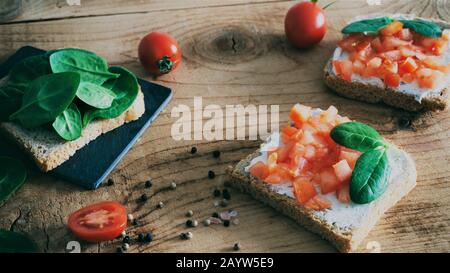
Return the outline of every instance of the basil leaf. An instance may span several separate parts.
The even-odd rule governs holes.
[[[23,96],[21,108],[10,116],[10,120],[19,120],[22,125],[27,128],[33,128],[53,121],[70,105],[74,98],[80,82],[80,76],[78,73],[70,72],[64,72],[41,76],[32,82],[31,82],[28,90]]]
[[[139,86],[136,78],[133,73],[122,67],[110,67],[110,72],[120,74],[119,78],[114,80],[110,80],[106,82],[103,86],[110,89],[111,91],[115,93],[116,97],[112,103],[111,107],[104,109],[88,109],[85,113],[83,117],[83,126],[86,127],[92,120],[96,118],[100,118],[109,119],[118,117],[120,115],[132,105],[136,98],[139,90]]]
[[[25,59],[15,65],[10,71],[9,76],[8,83],[12,83],[17,86],[17,85],[21,85],[22,87],[26,87],[30,82],[43,75],[51,74],[52,72],[49,62],[48,57],[41,55],[32,56]]]
[[[0,253],[27,253],[38,252],[38,248],[35,242],[31,240],[26,236],[16,232],[0,229]]]
[[[118,78],[119,75],[109,72],[107,62],[102,58],[90,52],[82,50],[72,49],[64,49],[53,52],[50,56],[50,62],[51,68],[54,73],[63,72],[78,72],[81,76],[81,82],[85,81],[101,85],[102,84],[109,79]]]
[[[384,146],[387,144],[385,142],[376,130],[368,125],[362,123],[356,122],[347,122],[334,127],[330,134],[331,138],[337,143],[348,148],[364,152],[374,149],[380,146]]]
[[[24,93],[22,89],[13,85],[8,85],[0,87],[0,121],[8,121],[10,115],[20,109],[22,100],[23,93]]]
[[[438,38],[442,36],[442,31],[441,27],[437,24],[433,22],[419,19],[414,19],[416,20],[400,20],[401,24],[402,22],[404,26],[404,28],[408,28],[414,31],[415,32],[427,37]]]
[[[105,109],[110,107],[113,101],[116,97],[115,93],[108,89],[102,86],[87,82],[82,82],[79,87],[77,91],[77,96],[80,100],[89,105],[96,108],[101,109]]]
[[[394,21],[391,18],[387,17],[381,17],[379,18],[378,18],[362,20],[351,23],[342,29],[342,33],[346,34],[355,33],[373,34],[377,34],[379,30],[383,28]]]
[[[369,151],[362,154],[357,161],[351,177],[350,185],[350,197],[352,201],[358,204],[366,204],[376,199],[384,193],[387,187],[391,169],[389,167],[386,148],[382,147],[383,148]]]
[[[25,181],[27,174],[26,169],[22,162],[14,158],[4,156],[0,156],[0,202],[6,201],[10,196],[13,193],[21,186],[22,186]]]
[[[64,139],[68,141],[76,140],[81,136],[82,130],[82,121],[80,112],[76,105],[73,102],[69,107],[60,114],[53,123],[52,126],[58,134],[60,136]]]

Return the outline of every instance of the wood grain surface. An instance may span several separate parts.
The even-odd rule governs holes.
[[[171,126],[176,119],[171,117],[170,110],[180,104],[193,106],[193,96],[203,96],[203,104],[280,104],[280,119],[286,122],[288,110],[296,102],[324,108],[333,104],[345,115],[374,126],[389,140],[407,150],[416,160],[418,175],[418,185],[411,193],[385,215],[360,247],[359,251],[368,252],[367,243],[373,241],[378,242],[382,252],[450,252],[450,112],[415,115],[381,105],[371,105],[338,97],[324,86],[321,77],[322,68],[333,51],[336,41],[341,37],[340,30],[351,17],[371,13],[408,13],[450,21],[450,1],[395,1],[381,0],[382,6],[369,6],[366,1],[341,0],[327,9],[328,31],[324,40],[313,49],[304,51],[298,50],[289,45],[284,37],[283,22],[286,11],[296,1],[251,1],[237,0],[155,1],[81,0],[81,6],[68,6],[64,0],[42,1],[25,1],[24,13],[12,22],[0,24],[0,59],[4,59],[21,46],[31,45],[45,49],[73,46],[92,50],[108,59],[110,63],[124,65],[141,77],[151,80],[138,63],[137,48],[140,38],[148,32],[158,30],[169,32],[179,40],[183,54],[183,62],[177,71],[159,78],[155,81],[174,89],[174,99],[111,175],[116,182],[114,186],[104,186],[95,191],[85,191],[75,186],[39,173],[32,173],[28,181],[13,197],[0,207],[0,228],[30,233],[44,252],[64,252],[68,241],[76,240],[66,227],[67,215],[80,207],[102,200],[120,200],[141,221],[141,225],[128,227],[128,233],[135,237],[139,232],[152,231],[156,239],[150,244],[132,244],[130,252],[229,252],[236,241],[241,243],[243,252],[335,252],[329,244],[298,226],[292,221],[245,195],[232,191],[230,206],[238,211],[240,224],[228,227],[218,226],[205,227],[201,224],[193,230],[194,239],[186,241],[178,239],[179,233],[185,231],[186,210],[194,210],[194,218],[201,221],[220,208],[214,208],[212,190],[221,188],[225,179],[225,169],[256,149],[260,141],[176,141],[171,138]],[[112,252],[121,242],[115,241],[98,244],[82,243],[82,252]],[[145,192],[152,197],[144,204],[138,202],[139,196]],[[155,182],[151,189],[145,189],[142,182],[150,178]],[[212,158],[212,151],[217,149],[222,152],[220,159]],[[405,129],[399,126],[404,119],[412,121]],[[213,170],[217,175],[215,179],[208,179],[208,170]],[[175,191],[167,187],[174,180],[178,186]],[[199,152],[192,156],[189,151],[195,145]],[[155,207],[162,200],[166,206],[162,210]]]

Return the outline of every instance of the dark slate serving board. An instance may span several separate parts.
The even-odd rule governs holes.
[[[131,122],[124,125],[99,137],[78,151],[67,161],[49,173],[50,174],[81,186],[87,189],[94,189],[98,187],[114,168],[164,108],[166,107],[172,96],[172,91],[168,88],[143,80],[139,79],[139,83],[144,94],[145,106],[146,111],[142,117],[136,121]],[[28,46],[21,48],[0,66],[0,78],[6,76],[11,68],[19,61],[27,57],[44,53],[43,50]],[[3,137],[0,137],[0,155],[16,156],[26,161],[30,162],[18,148]]]

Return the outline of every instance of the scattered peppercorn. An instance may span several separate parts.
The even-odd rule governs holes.
[[[125,237],[126,235],[126,231],[124,231],[126,230],[122,231],[120,235],[121,237]]]
[[[212,217],[219,218],[219,213],[215,212],[212,214]]]
[[[129,221],[133,221],[134,220],[134,216],[132,214],[128,214],[127,217]]]
[[[210,179],[214,179],[215,178],[215,174],[214,171],[210,170],[208,172],[208,178]]]
[[[123,253],[124,251],[122,247],[118,247],[116,250],[117,253]]]
[[[151,242],[153,240],[153,236],[152,233],[147,233],[145,236],[145,241],[147,242]]]
[[[207,226],[209,226],[211,224],[211,220],[209,219],[205,219],[204,221],[204,225]]]
[[[186,217],[192,217],[193,216],[193,212],[194,211],[190,210],[186,212]]]
[[[192,232],[188,232],[186,233],[182,233],[180,234],[180,238],[185,240],[193,238],[193,234]]]
[[[146,182],[145,180],[145,187],[148,188],[152,187],[153,184],[152,184],[151,180],[147,180]]]
[[[164,203],[161,201],[160,201],[157,206],[159,208],[163,208],[164,207]]]
[[[190,219],[186,221],[186,226],[189,227],[193,227],[193,221]]]
[[[136,219],[135,218],[132,222],[132,224],[136,226],[140,224],[140,222]]]
[[[230,220],[225,220],[224,219],[223,224],[225,227],[229,227],[230,225]]]
[[[115,182],[114,181],[111,177],[109,180],[108,178],[107,185],[110,186],[114,185]]]
[[[229,189],[225,189],[222,191],[222,195],[224,199],[229,200],[231,199],[231,195],[229,191],[227,190]]]
[[[138,240],[139,242],[143,242],[145,238],[145,237],[144,233],[140,233],[138,236]]]
[[[221,151],[215,150],[213,152],[213,157],[215,158],[219,158],[221,153],[219,152]]]
[[[123,239],[123,243],[125,244],[125,243],[129,244],[131,241],[130,237],[129,236],[125,236]]]
[[[214,197],[220,197],[221,195],[221,191],[219,189],[215,189],[213,192]]]
[[[172,182],[170,186],[171,189],[174,190],[176,189],[177,185],[175,182]]]
[[[191,148],[191,154],[195,154],[197,152],[197,148],[195,146]]]
[[[128,243],[124,243],[122,247],[124,249],[122,250],[126,250],[125,251],[129,249],[130,245]]]
[[[235,243],[233,248],[236,252],[237,251],[241,249],[241,247],[240,243]]]
[[[146,202],[148,199],[148,198],[147,194],[143,193],[145,194],[142,194],[140,198],[142,202]]]
[[[408,118],[403,116],[398,119],[398,123],[399,127],[404,128],[406,128],[410,127],[411,123],[411,120]]]

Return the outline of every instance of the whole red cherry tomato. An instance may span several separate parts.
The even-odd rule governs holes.
[[[152,74],[157,76],[163,74],[169,73],[171,71],[175,70],[181,61],[181,51],[178,42],[173,37],[166,33],[162,32],[151,32],[144,37],[139,44],[138,53],[140,61],[144,68]]]
[[[317,0],[312,0],[298,3],[291,7],[288,12],[285,19],[285,32],[288,39],[294,46],[301,48],[307,48],[319,43],[323,38],[326,32],[326,23],[325,16],[321,7],[316,4]]]

